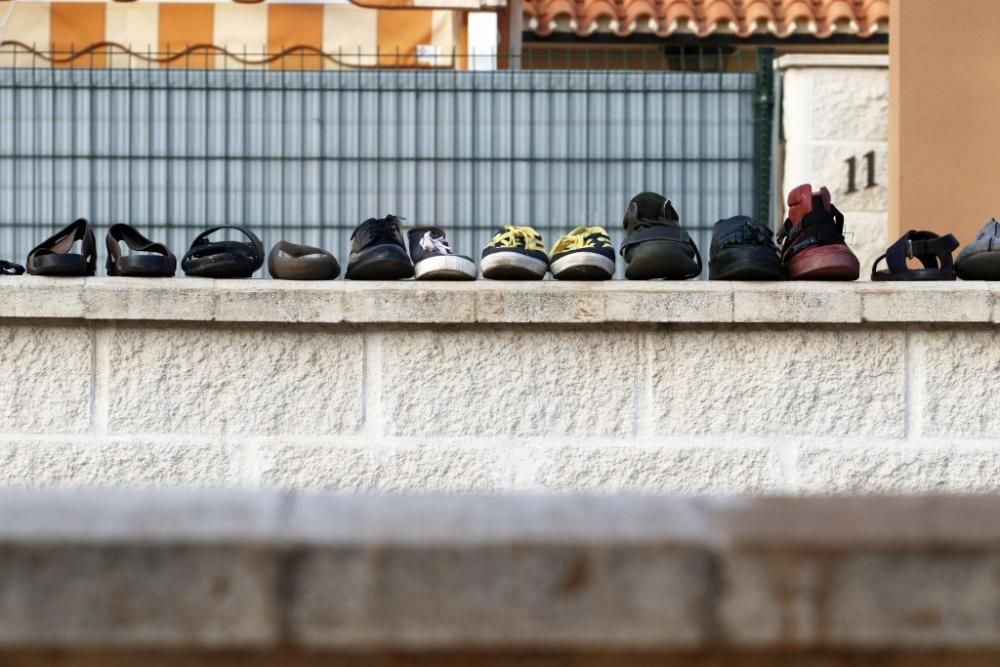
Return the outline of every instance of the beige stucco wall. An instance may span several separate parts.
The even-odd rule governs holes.
[[[1000,360],[1000,287],[980,282],[945,285],[660,283],[394,283],[168,280],[105,278],[74,280],[0,277],[0,485],[212,485],[363,490],[459,491],[560,490],[773,493],[992,491],[1000,489],[1000,413],[995,408],[995,370]]]
[[[1000,215],[1000,121],[1000,71],[997,46],[997,28],[1000,24],[1000,3],[995,0],[908,0],[892,3],[890,50],[891,54],[891,223],[893,230],[920,229],[955,232],[965,244],[990,216]]]
[[[877,55],[791,55],[776,60],[782,79],[782,157],[781,199],[783,205],[790,190],[803,183],[812,183],[815,188],[825,185],[830,189],[835,204],[845,215],[848,242],[861,259],[862,279],[868,279],[872,263],[886,249],[888,217],[888,184],[889,94],[888,57]],[[856,190],[848,193],[848,167],[846,160],[856,159]],[[875,153],[874,187],[867,187],[868,175],[865,154]]]

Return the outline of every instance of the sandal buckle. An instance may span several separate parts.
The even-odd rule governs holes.
[[[909,259],[914,258],[913,249],[913,244],[912,240],[908,239],[905,244],[906,256]]]

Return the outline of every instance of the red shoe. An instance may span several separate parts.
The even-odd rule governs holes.
[[[830,193],[825,186],[816,193],[808,183],[792,190],[788,196],[789,216],[777,237],[783,266],[787,278],[791,280],[857,280],[860,273],[859,260],[847,245],[844,236],[844,216],[831,202]]]

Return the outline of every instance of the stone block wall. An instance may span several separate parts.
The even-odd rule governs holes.
[[[1000,413],[995,409],[1000,372],[999,285],[981,283],[918,285],[849,284],[609,283],[599,285],[478,283],[457,285],[416,283],[295,285],[276,281],[139,280],[115,279],[60,280],[22,277],[0,281],[0,486],[178,485],[269,487],[350,491],[655,491],[693,493],[979,492],[1000,489]]]
[[[780,182],[783,220],[786,210],[785,204],[788,191],[803,183],[812,183],[816,188],[825,185],[830,189],[835,205],[845,214],[848,242],[858,255],[862,266],[862,279],[868,279],[872,264],[888,245],[888,159],[889,89],[888,56],[862,55],[814,55],[786,55],[776,61],[782,77],[782,102],[783,168]],[[855,162],[854,191],[850,190],[849,159]],[[869,164],[868,154],[873,154],[873,165]],[[869,178],[869,166],[875,167]]]

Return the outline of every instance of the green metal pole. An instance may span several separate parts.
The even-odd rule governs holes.
[[[756,82],[754,113],[754,185],[755,219],[766,222],[770,225],[774,222],[769,220],[771,193],[772,137],[772,128],[774,108],[774,52],[772,48],[758,48],[757,53]]]

